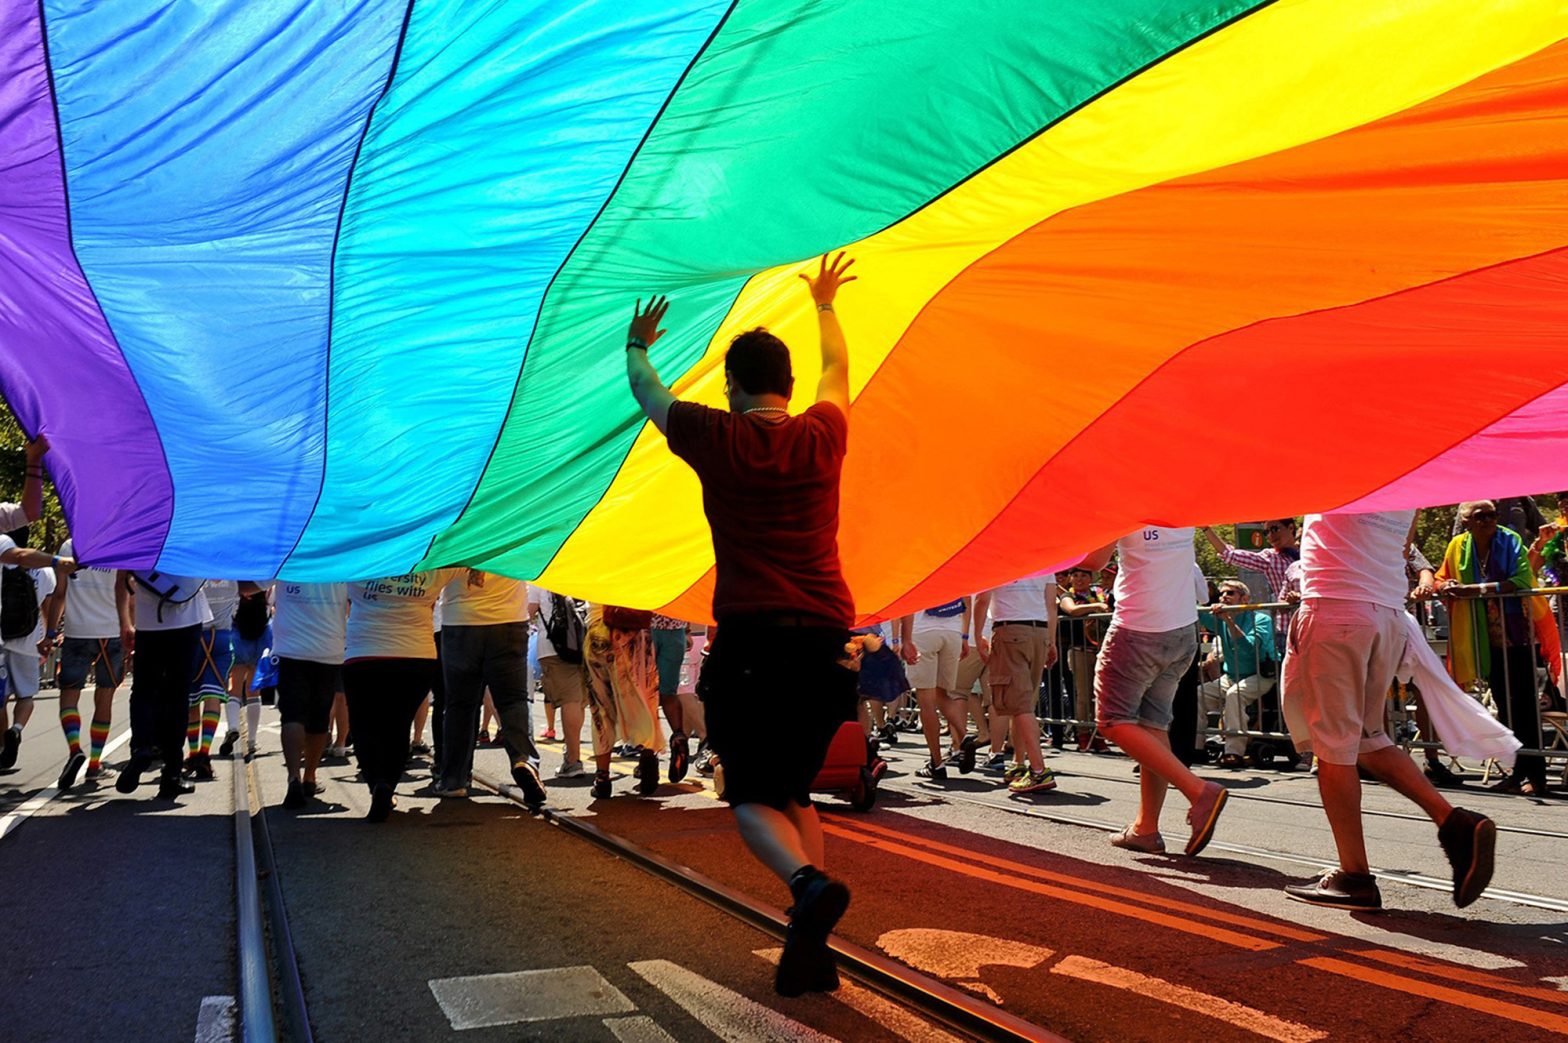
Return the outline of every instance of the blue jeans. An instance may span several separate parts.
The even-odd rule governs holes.
[[[474,626],[445,625],[441,633],[442,659],[446,691],[442,737],[442,785],[449,788],[469,786],[484,689],[488,686],[500,725],[500,735],[513,763],[524,758],[537,765],[539,755],[533,741],[529,701],[527,655],[528,630],[525,622]]]

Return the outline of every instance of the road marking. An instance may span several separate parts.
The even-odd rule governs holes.
[[[1433,999],[1563,1034],[1568,1034],[1568,1017],[1546,1012],[1395,974],[1329,957],[1316,957],[1298,961],[1303,965],[1327,971],[1365,983],[1377,985],[1429,999]]]
[[[1557,1003],[1568,1003],[1568,994],[1558,990],[1529,985],[1469,968],[1437,963],[1401,953],[1372,950],[1349,951],[1349,955],[1360,957],[1407,969],[1415,970],[1461,982]]]
[[[1327,1033],[1270,1015],[1246,1006],[1163,980],[1080,956],[1069,955],[1052,967],[1051,972],[1135,993],[1214,1018],[1282,1043],[1306,1043],[1325,1038]]]
[[[849,830],[824,821],[822,828],[825,833],[850,839],[860,843],[984,881],[1088,907],[1129,917],[1251,951],[1263,951],[1281,948],[1279,943],[1185,919],[1178,916],[1028,879],[1027,867],[1019,866],[1013,873],[1004,873]],[[981,861],[983,856],[971,851],[967,856],[973,861]],[[1080,887],[1088,887],[1084,881],[1075,881]]]
[[[644,1015],[604,1019],[603,1023],[620,1043],[676,1043],[676,1040],[649,1017]]]
[[[202,999],[199,1010],[195,1034],[195,1043],[232,1043],[236,1036],[236,1020],[237,1006],[234,996],[209,996]]]
[[[716,1035],[730,1043],[792,1043],[797,1040],[812,1043],[836,1043],[833,1038],[703,977],[675,963],[663,959],[629,963],[628,967],[674,1001]]]
[[[924,972],[948,979],[975,979],[980,977],[982,968],[990,964],[1030,969],[1050,958],[1054,950],[1007,939],[951,930],[922,928],[887,931],[876,942],[888,955]]]
[[[587,1015],[621,1014],[637,1010],[634,1004],[591,966],[571,966],[429,980],[428,985],[454,1030],[488,1027]]]
[[[910,1043],[962,1043],[961,1039],[881,996],[846,979],[830,996],[874,1023]],[[755,954],[776,965],[781,956],[782,948],[756,950]]]
[[[26,801],[14,811],[0,817],[0,839],[2,839],[29,817],[44,807],[61,792],[56,785],[51,784]],[[107,743],[100,756],[106,757],[127,743],[131,737],[128,730]]]
[[[1161,908],[1299,942],[1319,942],[1327,940],[1324,935],[1287,925],[1171,898],[1160,898],[1141,891],[1108,884],[1046,869],[921,837],[899,832],[867,821],[855,820],[853,829],[935,851],[1047,882],[1063,884],[1081,890],[1144,903],[1157,903]]]

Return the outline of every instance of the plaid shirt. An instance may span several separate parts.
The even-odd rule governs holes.
[[[1287,572],[1293,561],[1272,548],[1261,551],[1249,551],[1228,547],[1220,556],[1226,564],[1264,574],[1275,599],[1279,598],[1288,587]]]

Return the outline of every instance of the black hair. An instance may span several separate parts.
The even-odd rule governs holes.
[[[792,393],[793,379],[789,350],[780,339],[761,326],[737,335],[732,341],[725,358],[725,370],[741,390],[750,395],[773,394],[788,396]]]

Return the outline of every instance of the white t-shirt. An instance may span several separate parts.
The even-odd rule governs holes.
[[[13,652],[36,655],[36,644],[44,635],[44,621],[41,609],[44,599],[53,593],[55,586],[55,577],[51,568],[21,570],[20,566],[6,566],[0,569],[0,583],[13,582],[20,571],[31,575],[35,585],[37,603],[40,608],[38,623],[29,635],[3,642],[3,647]],[[0,553],[13,549],[17,545],[8,537],[0,535]]]
[[[547,628],[553,617],[553,593],[547,589],[531,584],[526,584],[526,602],[537,604],[541,623],[537,628],[536,656],[540,659],[556,655],[556,651],[548,636]]]
[[[6,502],[0,504],[0,532],[9,532],[24,527],[30,523],[21,504]]]
[[[344,583],[303,583],[279,582],[273,588],[274,610],[272,621],[273,653],[281,657],[330,664],[341,664],[345,659],[346,625],[348,614],[348,585]]]
[[[1146,527],[1117,540],[1119,567],[1114,585],[1114,625],[1141,632],[1162,633],[1197,624],[1197,602],[1194,597],[1194,528]]]
[[[1204,575],[1200,566],[1194,560],[1193,569],[1193,577],[1195,605],[1207,605],[1210,599],[1207,579]]]
[[[205,585],[194,597],[182,602],[162,603],[158,595],[142,586],[141,578],[145,573],[136,571],[133,575],[137,578],[134,611],[134,624],[136,629],[150,631],[171,630],[194,625],[206,626],[211,623],[213,617],[206,595]]]
[[[118,638],[120,633],[118,612],[115,597],[116,570],[79,566],[67,579],[66,600],[62,629],[65,637],[96,640]],[[75,557],[73,541],[68,538],[61,546],[57,554],[62,557]]]
[[[454,576],[467,573],[465,569],[438,569],[348,584],[350,610],[347,627],[346,659],[381,658],[435,659],[436,655],[432,610],[442,589]]]
[[[1037,575],[1016,580],[993,590],[990,605],[990,619],[994,621],[1025,620],[1049,621],[1055,618],[1055,597],[1047,597],[1047,587],[1054,584],[1054,578],[1048,575]]]
[[[232,629],[234,614],[239,602],[238,580],[208,580],[204,588],[212,616],[211,626],[218,630]]]
[[[962,635],[964,631],[964,614],[961,608],[956,611],[952,611],[959,603],[960,598],[955,601],[923,610],[915,615],[913,622],[913,632],[916,636],[922,633],[949,631]],[[933,609],[945,612],[951,611],[951,615],[932,615]],[[994,618],[1006,618],[998,616]]]
[[[1403,610],[1407,596],[1406,547],[1414,510],[1358,514],[1307,514],[1301,542],[1302,599],[1327,598],[1360,601]]]
[[[442,626],[479,626],[523,622],[527,620],[528,586],[526,582],[483,572],[484,586],[473,586],[468,583],[468,569],[457,569],[458,574],[444,590]]]

